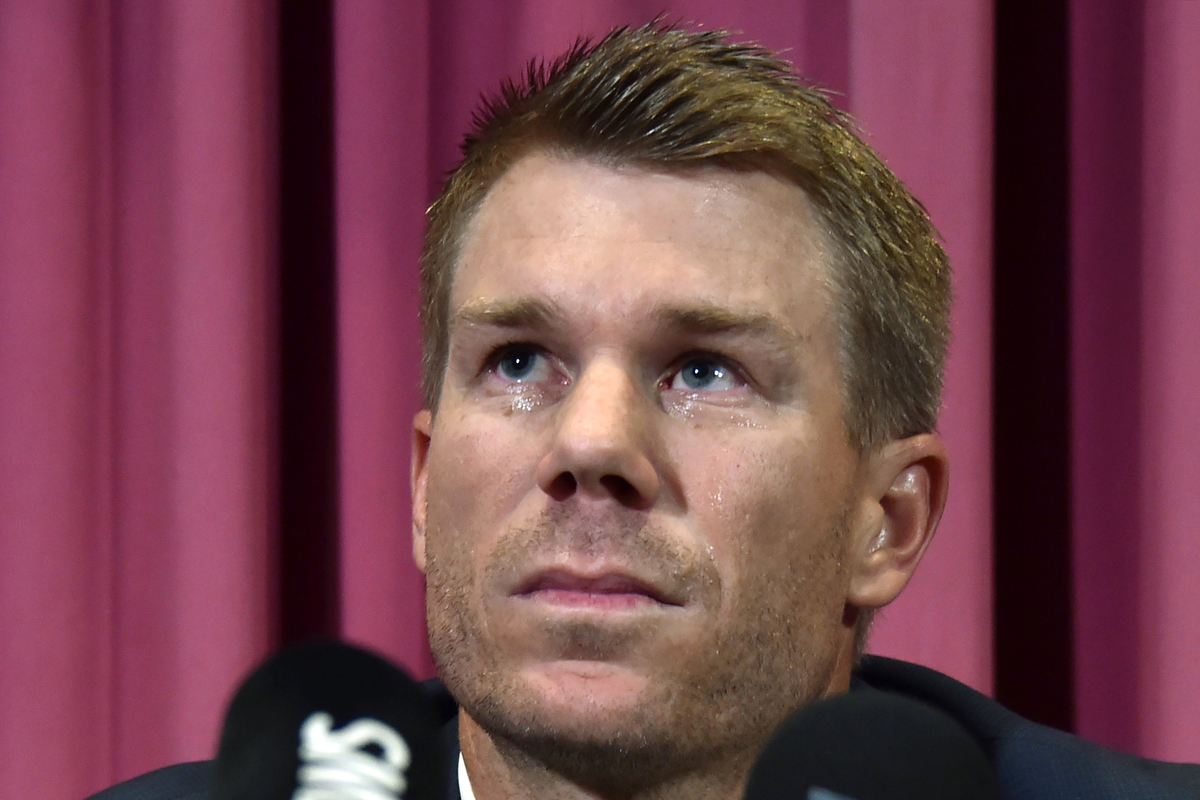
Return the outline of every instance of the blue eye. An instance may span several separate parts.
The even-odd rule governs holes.
[[[741,383],[732,370],[711,359],[702,358],[688,360],[670,381],[671,388],[692,391],[720,391],[732,389]]]
[[[498,363],[497,367],[503,376],[512,380],[520,380],[527,377],[531,372],[536,355],[529,353],[513,353],[502,358]]]
[[[546,379],[549,367],[544,356],[534,349],[523,347],[514,347],[508,349],[501,354],[495,362],[494,370],[502,379],[517,383],[527,382]]]

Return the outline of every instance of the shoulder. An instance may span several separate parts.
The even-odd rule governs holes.
[[[913,697],[946,711],[973,734],[992,760],[1007,797],[1017,800],[1073,800],[1077,798],[1157,800],[1194,800],[1200,793],[1200,765],[1162,763],[1115,751],[1077,737],[1027,720],[967,686],[933,670],[893,659],[871,656],[865,658],[855,674],[860,684]]]
[[[88,800],[206,800],[208,782],[212,766],[211,760],[179,764],[160,769],[114,786],[88,798]]]

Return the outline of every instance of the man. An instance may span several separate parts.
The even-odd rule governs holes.
[[[459,789],[482,800],[529,798],[739,798],[753,760],[777,725],[803,704],[849,690],[872,612],[900,594],[930,541],[947,496],[948,458],[935,430],[948,332],[949,268],[926,212],[822,95],[797,81],[786,65],[758,48],[727,43],[721,35],[653,27],[615,32],[594,46],[580,47],[490,102],[465,143],[463,161],[431,209],[422,264],[425,408],[413,422],[414,555],[427,577],[429,637],[442,681],[458,703]],[[1185,796],[1194,773],[1133,761],[1024,722],[945,676],[878,659],[860,670],[854,684],[903,692],[945,707],[981,740],[1012,797]],[[180,780],[150,796],[187,797]],[[1097,794],[1073,793],[1104,771]],[[1060,771],[1039,783],[1040,758]]]
[[[650,29],[613,34],[591,50],[578,50],[491,105],[469,140],[462,164],[432,208],[424,259],[425,409],[415,420],[413,458],[415,555],[428,580],[430,639],[442,680],[461,705],[460,736],[466,768],[479,797],[736,797],[765,738],[791,711],[816,698],[845,691],[869,613],[897,596],[921,557],[943,508],[947,481],[946,451],[934,432],[947,335],[948,267],[925,212],[821,95],[795,82],[784,64],[758,50],[724,43],[719,36]]]

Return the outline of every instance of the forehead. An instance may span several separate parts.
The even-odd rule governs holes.
[[[598,319],[615,319],[654,307],[699,305],[777,317],[801,336],[828,314],[827,251],[807,199],[800,187],[765,172],[710,166],[667,172],[607,165],[584,159],[535,154],[518,161],[492,188],[466,230],[450,300],[451,313],[465,304],[519,299],[532,293],[586,308]]]

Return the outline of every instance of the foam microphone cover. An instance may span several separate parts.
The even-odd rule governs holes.
[[[306,645],[280,652],[252,673],[235,694],[225,718],[209,794],[211,800],[445,800],[450,772],[440,737],[441,720],[424,690],[395,666],[378,656],[355,647],[331,642]]]
[[[751,773],[745,795],[746,800],[998,800],[1002,798],[997,774],[979,745],[962,726],[943,711],[909,698],[866,688],[808,705],[784,722],[762,752]]]

